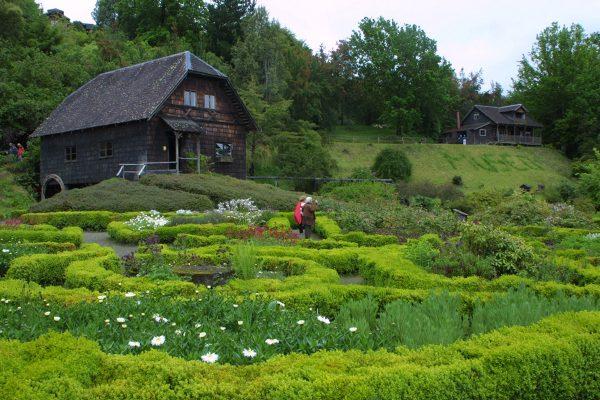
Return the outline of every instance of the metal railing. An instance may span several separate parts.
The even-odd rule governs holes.
[[[166,162],[153,162],[139,163],[119,164],[119,169],[116,176],[125,179],[129,176],[134,178],[138,178],[144,174],[153,173],[159,174],[162,173],[175,173],[178,171],[169,167],[171,165],[176,165],[176,161],[170,161]],[[163,167],[167,165],[167,169],[155,168],[153,167]]]
[[[542,145],[542,138],[538,136],[524,135],[498,134],[498,143],[518,144],[535,145]]]

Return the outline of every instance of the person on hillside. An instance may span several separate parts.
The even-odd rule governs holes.
[[[11,157],[13,160],[17,158],[18,149],[17,148],[13,142],[9,143],[9,148],[8,153]]]
[[[295,207],[294,214],[294,220],[299,227],[299,231],[301,235],[303,233],[302,216],[302,208],[303,208],[305,204],[306,196],[302,196],[299,200]]]
[[[25,153],[25,149],[19,142],[17,145],[17,157],[19,161],[22,161],[24,153]]]
[[[304,235],[305,239],[311,238],[314,228],[316,221],[316,216],[317,204],[315,200],[311,197],[307,197],[304,205],[302,209],[302,223],[304,231]]]

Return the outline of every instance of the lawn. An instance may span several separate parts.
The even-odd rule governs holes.
[[[406,153],[413,165],[412,181],[430,181],[436,183],[449,183],[456,175],[462,176],[466,192],[487,188],[514,188],[524,183],[535,186],[539,184],[552,185],[569,179],[571,171],[568,160],[555,150],[544,148],[493,146],[486,145],[476,146],[465,146],[446,144],[390,144],[335,142],[329,147],[338,164],[336,176],[343,177],[349,176],[355,168],[371,166],[378,152],[387,147],[399,148]]]
[[[0,217],[9,217],[14,210],[26,210],[33,202],[33,200],[26,190],[14,182],[14,176],[5,170],[0,169]]]

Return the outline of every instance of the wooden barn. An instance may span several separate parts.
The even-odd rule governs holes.
[[[473,144],[496,144],[542,146],[542,140],[541,131],[542,125],[533,119],[523,104],[515,104],[502,107],[475,105],[463,119],[457,118],[457,127],[444,133],[444,143]]]
[[[258,127],[227,76],[189,52],[185,52],[101,74],[84,85],[65,99],[37,129],[32,136],[41,138],[41,161],[42,199],[62,190],[90,185],[115,176],[134,180],[147,173],[176,173],[200,170],[209,162],[213,171],[241,178],[246,177],[246,135]]]

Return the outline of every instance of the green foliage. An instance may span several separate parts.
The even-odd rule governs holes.
[[[41,224],[48,224],[60,228],[71,226],[76,226],[85,230],[96,231],[101,231],[105,230],[108,224],[112,221],[119,219],[121,215],[108,211],[66,211],[64,212],[40,213],[29,213],[21,215],[20,219],[26,223],[34,225]]]
[[[580,190],[587,194],[591,198],[596,209],[600,209],[600,150],[595,149],[595,159],[586,164],[586,172],[580,174]]]
[[[40,242],[32,243],[22,243],[19,242],[15,243],[6,243],[0,244],[0,276],[3,276],[6,272],[12,260],[22,256],[40,253],[52,254],[67,251],[72,251],[76,249],[75,245],[71,243]]]
[[[391,244],[394,244],[398,242],[398,238],[392,235],[370,234],[365,233],[360,231],[355,231],[342,234],[335,234],[330,236],[333,240],[356,243],[358,246],[373,247],[379,247]]]
[[[213,208],[213,204],[206,196],[175,190],[146,185],[121,179],[115,178],[81,189],[74,189],[62,192],[51,198],[31,206],[30,210],[34,212],[65,211],[84,211],[105,210],[117,212],[142,211],[154,209],[160,211],[174,211],[180,209],[185,209],[201,211]]]
[[[259,270],[261,269],[255,248],[252,244],[236,245],[233,249],[231,260],[231,266],[237,276],[241,279],[251,279],[255,278]]]
[[[42,225],[37,225],[39,226],[31,227],[21,226],[17,228],[0,228],[0,243],[6,243],[29,242],[29,243],[44,242],[71,243],[78,247],[83,242],[83,232],[80,228],[74,227],[64,228],[63,230],[49,229]]]
[[[600,83],[600,51],[598,47],[596,33],[586,34],[582,25],[560,26],[555,22],[538,35],[529,57],[525,57],[521,60],[517,79],[514,84],[514,98],[527,106],[531,112],[544,126],[544,142],[554,144],[565,148],[568,155],[575,156],[590,152],[597,143],[597,134],[600,129],[599,121],[596,117],[600,112],[600,95],[595,89]]]
[[[457,175],[452,178],[452,184],[456,186],[461,186],[463,185],[463,181],[461,176]]]
[[[377,156],[372,167],[373,174],[379,178],[388,179],[392,179],[396,181],[402,180],[406,181],[410,178],[412,171],[412,166],[406,155],[402,151],[389,148],[385,148]]]
[[[314,232],[319,235],[323,238],[326,239],[336,235],[340,234],[342,230],[334,220],[324,215],[319,214],[317,217]]]
[[[148,175],[143,177],[141,182],[144,186],[155,187],[172,191],[186,192],[196,197],[200,195],[208,197],[215,203],[237,199],[251,198],[260,209],[292,210],[298,200],[300,194],[287,191],[268,185],[256,183],[248,180],[241,180],[226,176],[215,174],[194,174],[190,175],[166,176],[162,175]]]
[[[360,203],[378,201],[392,201],[396,198],[394,189],[392,185],[376,182],[360,182],[332,186],[326,185],[320,189],[320,193],[330,198],[342,201]]]
[[[2,168],[0,168],[0,192],[3,194],[0,197],[0,218],[8,218],[13,216],[21,210],[27,210],[33,201],[32,196],[28,193],[20,186],[15,181],[15,176]]]

